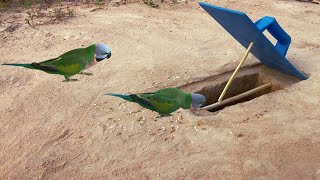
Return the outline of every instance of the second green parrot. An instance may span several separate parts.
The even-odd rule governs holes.
[[[206,100],[205,96],[197,93],[188,93],[176,88],[165,88],[152,93],[129,94],[120,94],[110,93],[105,95],[108,95],[118,97],[128,101],[137,103],[143,107],[157,112],[162,116],[166,116],[175,111],[179,109],[180,107],[184,109],[188,109],[192,107],[195,108],[199,108],[203,105]]]
[[[76,74],[93,75],[90,73],[81,72],[86,69],[87,69],[101,61],[105,59],[109,59],[111,56],[111,50],[107,45],[103,44],[94,44],[84,48],[80,48],[71,50],[63,54],[56,58],[51,59],[37,63],[34,62],[30,64],[3,64],[1,65],[13,66],[17,66],[24,67],[30,69],[34,69],[43,71],[47,73],[54,74],[63,75],[66,81],[77,80],[75,79],[70,79],[70,77]]]

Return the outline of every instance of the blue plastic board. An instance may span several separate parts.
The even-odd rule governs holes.
[[[294,76],[298,78],[303,80],[307,79],[304,75],[289,62],[285,57],[290,44],[291,40],[290,36],[284,31],[273,17],[266,16],[262,18],[255,23],[253,23],[245,13],[233,10],[215,6],[208,4],[200,2],[199,5],[209,14],[227,31],[243,46],[246,48],[249,46],[250,42],[255,42],[250,52],[259,60],[265,65],[269,67],[280,71],[289,75]],[[271,35],[278,41],[275,46],[271,43],[263,33],[264,30],[268,30]]]

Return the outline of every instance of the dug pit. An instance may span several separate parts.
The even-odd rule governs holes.
[[[178,88],[191,92],[196,92],[201,94],[205,96],[207,100],[203,108],[211,112],[215,112],[220,110],[228,106],[236,105],[236,104],[244,102],[249,101],[263,95],[271,93],[285,88],[300,81],[300,80],[296,78],[268,68],[263,65],[254,65],[256,66],[246,67],[241,69],[237,74],[226,93],[221,103],[217,103],[219,97],[227,83],[228,80],[233,72],[234,71],[229,71],[221,74],[204,78],[194,82],[189,83]]]

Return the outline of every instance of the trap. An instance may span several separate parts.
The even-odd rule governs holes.
[[[254,65],[245,67],[240,69],[237,74],[233,81],[226,92],[223,100],[219,102],[218,100],[227,84],[230,77],[233,73],[233,71],[228,71],[217,75],[206,77],[179,87],[180,88],[186,91],[199,93],[205,96],[207,101],[202,108],[211,112],[215,112],[220,110],[228,106],[231,106],[240,103],[252,100],[266,94],[272,93],[290,86],[301,81],[301,79],[291,76],[284,74],[283,73],[260,64],[254,64]]]
[[[270,93],[302,80],[308,79],[305,75],[304,75],[288,61],[285,57],[291,42],[291,38],[281,27],[274,17],[266,16],[253,23],[245,13],[212,5],[201,2],[198,4],[223,27],[228,32],[243,46],[248,49],[240,63],[232,74],[229,73],[229,81],[224,76],[225,81],[217,80],[221,82],[219,84],[206,86],[197,90],[193,89],[194,92],[198,92],[206,96],[207,100],[207,104],[202,108],[211,111],[217,111],[227,106],[253,99],[264,94]],[[246,72],[252,72],[248,74],[243,72],[236,75],[250,52],[265,66],[258,68],[252,68],[256,70],[254,72],[247,68]],[[277,41],[276,45],[273,45],[263,33],[266,29]],[[266,67],[272,68],[272,73],[264,73],[268,71]]]

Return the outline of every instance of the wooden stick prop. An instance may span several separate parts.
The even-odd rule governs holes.
[[[202,109],[208,110],[213,109],[222,106],[223,106],[231,102],[234,102],[241,99],[249,96],[253,94],[266,89],[271,88],[272,84],[270,83],[263,85],[258,87],[245,92],[236,96],[234,96],[230,98],[224,100],[220,102],[217,102],[213,104],[206,106],[200,109]]]
[[[254,43],[252,41],[249,45],[249,46],[246,52],[244,57],[243,58],[240,62],[239,64],[230,78],[225,87],[218,100],[218,102],[221,102],[224,96],[232,82],[236,74],[240,68],[247,58],[250,51]]]

